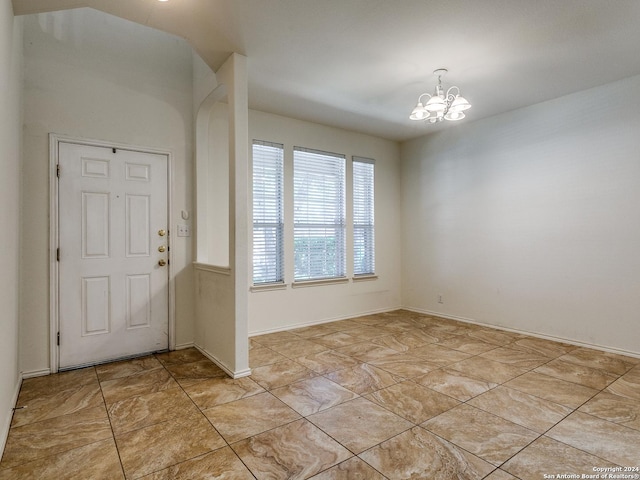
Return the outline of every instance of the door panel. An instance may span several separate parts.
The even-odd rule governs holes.
[[[82,336],[109,333],[110,329],[110,277],[104,276],[102,277],[96,277],[82,278]]]
[[[150,253],[150,197],[145,195],[135,195],[127,194],[126,203],[126,257],[149,257]]]
[[[108,193],[88,192],[82,192],[82,230],[81,234],[82,248],[82,256],[84,259],[95,258],[109,258],[109,246],[110,234],[109,230],[110,208],[110,199]]]
[[[159,252],[158,247],[163,246],[168,250],[167,221],[168,161],[166,156],[116,149],[79,145],[61,142],[59,146],[60,175],[58,204],[60,257],[59,272],[60,368],[91,364],[168,348],[168,267],[159,265],[159,261],[167,261],[167,253]]]
[[[127,275],[127,328],[146,327],[151,324],[151,282],[150,275],[146,274],[140,275]]]

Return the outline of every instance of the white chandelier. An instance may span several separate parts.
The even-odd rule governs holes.
[[[431,123],[436,123],[444,120],[455,121],[465,118],[464,111],[472,107],[466,99],[460,95],[460,89],[456,86],[451,86],[445,93],[441,83],[441,77],[447,73],[447,69],[441,68],[433,72],[438,78],[438,84],[436,85],[434,94],[424,93],[419,97],[417,105],[413,110],[409,118],[418,121],[424,121],[428,120]],[[425,105],[422,100],[425,96],[429,98]]]

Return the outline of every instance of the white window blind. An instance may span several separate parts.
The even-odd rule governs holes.
[[[283,259],[284,255],[283,230],[283,145],[274,143],[254,140],[253,147],[253,284],[259,284],[283,282],[284,278]]]
[[[294,280],[309,280],[344,277],[346,249],[345,236],[345,156],[296,147],[294,151]]]
[[[354,246],[354,275],[372,275],[375,271],[375,240],[374,217],[374,160],[358,157],[353,157],[353,214]]]

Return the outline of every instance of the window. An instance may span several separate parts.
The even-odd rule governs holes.
[[[267,142],[254,140],[253,145],[253,284],[275,283],[284,281],[283,262],[283,175],[283,145]]]
[[[372,275],[375,271],[375,260],[374,199],[374,160],[358,157],[353,157],[353,225],[354,247],[354,275]]]
[[[298,281],[345,277],[345,156],[296,147],[294,151],[294,280]]]

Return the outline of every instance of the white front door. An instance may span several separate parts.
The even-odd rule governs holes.
[[[59,368],[65,368],[98,363],[119,358],[167,349],[168,343],[168,160],[166,155],[153,154],[59,142],[58,216],[59,223]]]

